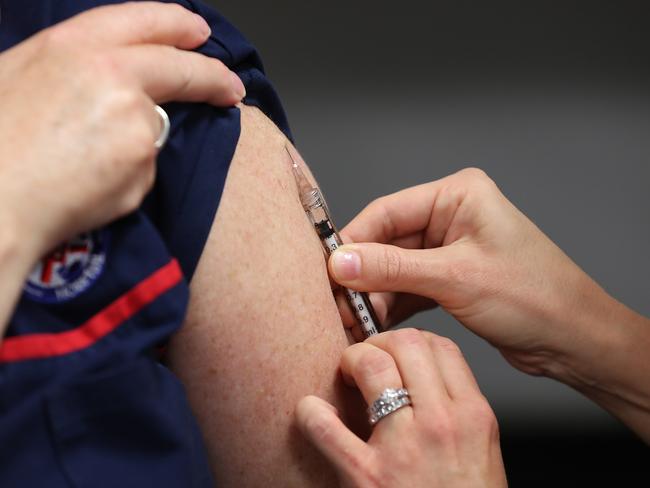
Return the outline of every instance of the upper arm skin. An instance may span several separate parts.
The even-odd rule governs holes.
[[[169,350],[170,365],[183,382],[207,444],[210,461],[218,486],[254,487],[259,486],[335,486],[334,474],[317,452],[310,447],[293,424],[294,407],[302,396],[313,393],[335,404],[345,418],[347,409],[362,414],[363,408],[355,391],[342,385],[338,371],[341,351],[349,345],[331,292],[321,245],[302,209],[284,146],[288,142],[283,134],[257,109],[242,106],[242,132],[228,175],[221,202],[207,242],[191,284],[191,301],[185,325],[172,341]]]

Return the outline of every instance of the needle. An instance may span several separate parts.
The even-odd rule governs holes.
[[[301,196],[308,192],[311,192],[314,188],[309,182],[293,157],[287,146],[285,144],[285,149],[291,160],[293,173]]]
[[[314,226],[325,251],[328,256],[343,243],[332,222],[325,202],[319,189],[311,185],[303,173],[286,145],[285,149],[291,159],[294,176],[299,190],[301,203],[311,222]],[[379,332],[379,323],[374,310],[367,294],[345,288],[344,290],[352,310],[365,336],[368,337]]]

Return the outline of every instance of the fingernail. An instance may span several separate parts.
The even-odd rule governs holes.
[[[194,14],[198,25],[199,31],[205,38],[209,37],[211,33],[211,29],[210,27],[204,18],[197,14]]]
[[[343,280],[352,280],[357,278],[360,273],[361,261],[359,255],[355,252],[347,250],[337,250],[332,255],[332,267],[336,278]]]
[[[231,71],[231,84],[233,89],[235,93],[238,97],[243,98],[246,96],[246,90],[244,85],[238,75]]]

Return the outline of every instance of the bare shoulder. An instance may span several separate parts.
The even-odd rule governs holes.
[[[341,407],[353,405],[353,410],[362,411],[356,394],[341,384],[338,371],[340,354],[349,343],[344,331],[331,293],[321,246],[302,210],[284,146],[289,143],[280,130],[257,109],[242,106],[242,132],[228,175],[221,202],[202,256],[191,284],[191,302],[185,326],[170,345],[170,363],[187,388],[189,398],[204,435],[217,483],[240,486],[333,486],[334,476],[321,457],[302,438],[293,424],[293,410],[299,399],[306,394],[314,393]]]

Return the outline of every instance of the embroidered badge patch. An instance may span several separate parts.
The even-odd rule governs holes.
[[[24,289],[25,293],[29,298],[42,303],[60,303],[73,299],[85,291],[99,278],[106,264],[106,255],[108,243],[108,233],[105,229],[82,234],[63,244],[46,256],[41,259],[29,276]]]

